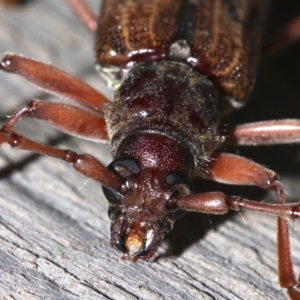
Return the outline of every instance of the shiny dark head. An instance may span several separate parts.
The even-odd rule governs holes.
[[[109,216],[112,221],[111,230],[111,245],[123,252],[125,260],[130,255],[133,261],[141,258],[146,260],[152,257],[164,236],[172,229],[174,221],[184,215],[183,211],[177,209],[171,204],[176,197],[188,195],[192,192],[192,187],[190,176],[193,170],[193,163],[189,150],[177,141],[157,133],[142,133],[130,135],[122,142],[117,152],[116,159],[107,167],[122,179],[122,184],[115,190],[105,187],[103,189],[104,193],[110,204],[109,209]]]

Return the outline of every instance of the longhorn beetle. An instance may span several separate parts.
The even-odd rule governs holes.
[[[115,91],[114,101],[110,102],[101,94],[81,81],[51,66],[32,59],[8,53],[2,59],[0,69],[5,72],[18,74],[47,91],[71,99],[76,105],[34,100],[16,111],[0,129],[0,143],[7,143],[13,147],[51,156],[72,164],[78,172],[101,183],[105,195],[109,202],[109,217],[112,221],[111,232],[111,245],[122,252],[125,259],[131,255],[133,261],[151,258],[165,235],[172,229],[174,222],[188,211],[193,211],[212,214],[224,214],[231,210],[249,210],[276,215],[278,220],[278,246],[279,280],[291,299],[300,298],[290,256],[287,220],[300,218],[300,204],[286,204],[283,187],[276,173],[246,158],[218,151],[219,145],[268,145],[300,142],[300,120],[290,119],[258,122],[224,128],[219,125],[221,118],[244,104],[253,86],[261,41],[260,34],[265,18],[267,1],[250,0],[224,1],[220,0],[184,1],[158,1],[106,0],[98,20],[94,18],[82,1],[70,1],[85,24],[96,33],[95,44],[97,68],[102,76]],[[17,133],[14,128],[23,116],[41,119],[69,134],[96,141],[109,141],[114,161],[107,168],[92,156],[55,148],[35,142]],[[195,176],[230,184],[251,185],[275,192],[276,203],[272,204],[258,202],[239,196],[226,195],[220,191],[194,194],[191,179]]]

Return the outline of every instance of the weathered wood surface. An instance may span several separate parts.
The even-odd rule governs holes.
[[[173,232],[163,244],[155,261],[134,263],[120,260],[120,253],[110,248],[110,223],[107,216],[107,204],[97,183],[88,181],[69,166],[53,159],[13,150],[3,144],[0,156],[0,299],[231,299],[286,299],[285,292],[278,287],[276,249],[276,221],[273,217],[251,213],[234,213],[220,218],[197,214],[190,214],[178,223]],[[92,37],[79,23],[63,1],[42,0],[30,2],[20,10],[0,10],[0,54],[9,51],[51,62],[62,69],[103,90],[93,66]],[[299,100],[300,95],[299,82],[300,58],[298,49],[292,49],[262,64],[256,90],[248,106],[230,118],[234,123],[276,118],[300,117]],[[242,149],[241,153],[276,170],[286,185],[290,201],[298,201],[300,197],[300,150],[298,146],[282,146],[278,147]],[[45,124],[24,120],[18,129],[28,136],[61,147],[74,149],[80,153],[87,152],[98,157],[107,164],[110,160],[108,147],[70,138],[50,128]],[[0,73],[0,111],[1,121],[16,108],[33,98],[54,99],[16,76]],[[300,222],[295,222],[291,228],[293,257],[298,275],[300,263],[300,234],[295,228],[300,228]],[[273,200],[273,196],[257,189],[227,188],[228,193],[250,195],[259,199]],[[284,8],[280,8],[275,26],[280,26],[289,16],[284,14]],[[291,12],[300,8],[297,0],[289,4]],[[97,7],[98,1],[90,1]]]

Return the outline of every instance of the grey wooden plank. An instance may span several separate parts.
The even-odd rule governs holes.
[[[0,156],[0,299],[248,299],[286,299],[285,293],[278,287],[276,259],[276,220],[272,217],[253,213],[231,214],[222,218],[197,214],[190,214],[178,223],[170,237],[165,240],[154,261],[133,263],[120,260],[120,254],[110,247],[109,221],[107,215],[107,203],[98,184],[87,180],[72,170],[70,166],[52,159],[12,150],[3,144]],[[63,1],[31,1],[24,7],[13,10],[0,10],[0,53],[10,51],[50,62],[64,70],[103,90],[93,66],[92,37],[78,22]],[[299,75],[291,70],[299,70],[300,60],[294,48],[263,64],[257,86],[249,105],[239,113],[231,116],[230,122],[242,122],[270,118],[299,117]],[[298,146],[283,146],[271,148],[242,149],[241,153],[275,169],[282,177],[291,201],[298,201],[300,192],[299,181],[300,158]],[[106,164],[111,160],[108,147],[70,138],[40,123],[25,120],[18,128],[28,136],[63,147],[93,154]],[[0,116],[4,122],[4,117],[22,104],[33,98],[57,99],[38,90],[16,76],[0,73],[1,107]],[[292,229],[293,256],[298,274],[300,262],[299,254],[300,246],[299,232]],[[249,193],[258,199],[268,198],[272,202],[272,196],[253,189],[233,188],[228,189],[228,193]],[[99,1],[90,1],[96,8]],[[299,222],[293,225],[299,228]],[[205,183],[196,181],[200,185]]]

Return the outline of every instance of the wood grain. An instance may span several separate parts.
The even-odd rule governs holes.
[[[78,174],[68,165],[47,157],[42,157],[19,151],[15,151],[3,144],[0,154],[0,299],[231,299],[286,299],[285,292],[278,287],[276,249],[276,220],[272,217],[253,213],[231,214],[219,217],[196,214],[189,214],[176,225],[172,234],[166,239],[154,261],[134,263],[120,260],[120,254],[110,247],[109,221],[106,213],[107,205],[100,186]],[[92,37],[79,23],[63,1],[44,0],[40,1],[29,1],[26,6],[15,10],[0,10],[0,53],[9,51],[50,62],[91,84],[100,90],[104,89],[93,67]],[[234,123],[276,118],[299,117],[299,79],[300,59],[298,49],[294,48],[262,64],[256,89],[250,102],[243,110],[231,116],[228,122]],[[271,147],[242,149],[240,153],[270,167],[280,174],[289,194],[289,201],[298,201],[300,196],[300,158],[298,146]],[[70,138],[50,128],[45,123],[23,120],[18,130],[36,140],[94,155],[106,164],[111,160],[108,147]],[[56,99],[41,91],[14,75],[0,73],[1,121],[16,108],[34,98]],[[271,201],[273,197],[255,189],[228,188],[197,181],[198,189],[223,189],[229,194],[241,194]],[[279,18],[274,16],[275,26],[279,26],[300,8],[296,0],[289,10],[278,1],[274,7],[279,13]],[[294,222],[291,227],[293,256],[298,276],[300,263],[300,234],[292,228],[299,227],[300,222]],[[97,8],[98,1],[89,1]]]

